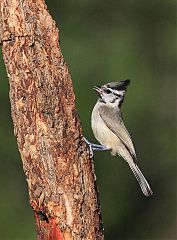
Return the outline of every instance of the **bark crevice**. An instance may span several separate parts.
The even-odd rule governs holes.
[[[94,171],[93,161],[90,157],[89,149],[83,140],[81,125],[75,106],[75,97],[72,84],[71,76],[60,49],[58,30],[54,21],[51,17],[43,0],[34,1],[32,0],[2,0],[0,3],[0,34],[2,41],[2,48],[3,56],[7,72],[9,78],[11,110],[14,125],[14,129],[25,172],[28,185],[30,203],[33,209],[36,220],[38,240],[70,239],[77,240],[103,240],[103,231],[101,225],[101,218],[96,185],[96,179]]]
[[[15,42],[15,38],[20,38],[33,37],[28,35],[29,34],[16,36],[12,34],[7,38],[3,39],[0,39],[0,44],[2,45],[3,42]]]

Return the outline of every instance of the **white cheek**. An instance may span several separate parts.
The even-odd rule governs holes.
[[[116,107],[117,108],[119,104],[120,100],[121,99],[116,99],[116,101],[114,102],[111,101],[107,102],[107,106],[114,107],[112,108]]]

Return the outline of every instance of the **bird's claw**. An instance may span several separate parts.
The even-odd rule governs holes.
[[[110,148],[106,146],[92,143],[88,141],[84,136],[83,138],[84,140],[89,147],[90,151],[90,154],[92,158],[94,154],[93,155],[93,151],[97,150],[100,151],[110,150]]]

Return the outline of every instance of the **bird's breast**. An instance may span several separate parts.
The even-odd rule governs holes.
[[[113,150],[119,146],[120,145],[120,141],[118,137],[109,129],[101,117],[97,108],[97,106],[95,106],[92,112],[91,123],[93,132],[95,136],[95,137],[101,144],[110,148]]]

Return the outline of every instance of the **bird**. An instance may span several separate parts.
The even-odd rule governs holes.
[[[134,145],[130,135],[124,124],[121,109],[124,101],[124,97],[128,87],[130,83],[129,79],[125,80],[122,80],[118,82],[113,82],[105,84],[101,86],[95,86],[93,89],[97,92],[99,96],[97,101],[93,109],[91,116],[91,124],[94,136],[101,145],[90,143],[87,139],[86,141],[90,146],[94,150],[111,150],[111,154],[114,156],[118,155],[122,157],[128,164],[133,173],[136,178],[143,193],[147,197],[152,195],[153,193],[149,184],[139,168],[136,154]]]

